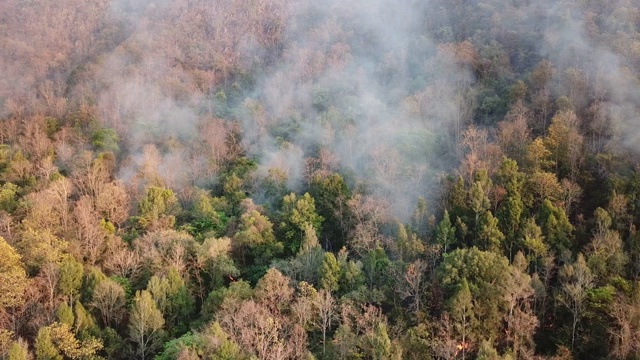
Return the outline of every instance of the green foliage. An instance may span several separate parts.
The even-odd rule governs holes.
[[[175,268],[171,268],[166,276],[163,277],[153,276],[148,283],[147,289],[151,294],[157,307],[163,315],[163,317],[166,321],[165,326],[173,333],[179,334],[187,331],[189,322],[194,311],[194,300],[188,290],[184,281]]]
[[[28,360],[32,358],[29,352],[28,343],[27,343],[21,339],[13,342],[10,348],[8,353],[7,360]]]
[[[59,274],[59,278],[57,286],[58,292],[69,299],[70,303],[73,303],[73,299],[78,295],[83,281],[84,268],[83,264],[77,261],[72,256],[68,256],[60,263]]]
[[[324,219],[316,213],[315,201],[308,192],[299,198],[295,193],[291,193],[283,198],[283,202],[279,217],[278,232],[284,240],[287,254],[295,254],[299,251],[305,232],[306,227],[309,225],[318,233],[320,233],[321,225]]]
[[[317,287],[320,283],[321,277],[321,269],[323,262],[325,253],[320,246],[315,231],[311,225],[307,225],[302,245],[296,256],[287,261],[281,261],[273,265],[280,270],[293,280],[297,282],[303,281]]]
[[[238,254],[240,263],[244,265],[250,265],[248,272],[252,280],[257,281],[264,274],[267,266],[274,257],[278,256],[283,252],[284,248],[283,244],[277,241],[272,228],[273,226],[267,217],[261,214],[256,209],[243,214],[240,219],[237,231],[233,238],[234,251]]]
[[[563,250],[572,248],[573,238],[572,234],[574,229],[569,220],[565,211],[561,208],[555,206],[548,200],[544,200],[540,209],[538,218],[546,241],[556,253],[560,254]]]
[[[86,339],[82,341],[78,340],[73,333],[71,328],[68,324],[54,323],[52,325],[40,328],[36,340],[36,359],[57,360],[69,359],[74,360],[79,360],[100,359],[95,354],[103,348],[102,342],[92,337]]]
[[[491,211],[485,211],[483,215],[481,215],[478,221],[477,240],[476,246],[484,250],[498,252],[500,249],[503,241],[505,237],[498,227],[498,219],[492,215]]]
[[[72,307],[68,305],[68,304],[64,302],[60,304],[56,310],[56,316],[59,322],[67,325],[70,327],[72,327],[75,321],[75,317],[74,316]]]
[[[193,333],[189,332],[179,338],[171,340],[164,345],[164,351],[155,357],[156,360],[175,360],[185,358],[186,354],[192,354],[198,358],[204,358],[214,360],[247,360],[250,358],[243,353],[238,345],[230,339],[217,322],[215,322],[200,332]]]
[[[17,199],[19,188],[18,186],[9,182],[5,182],[0,188],[0,210],[3,210],[9,213],[13,213],[17,209],[18,205],[18,201]]]
[[[442,247],[445,254],[449,249],[449,247],[455,244],[455,227],[451,223],[448,211],[445,209],[442,220],[438,224],[436,228],[435,235],[436,242]]]
[[[330,252],[326,252],[323,259],[322,266],[320,272],[320,287],[327,291],[334,292],[339,289],[339,282],[341,273],[341,269],[340,265],[334,255]]]
[[[21,306],[24,302],[24,294],[29,283],[29,280],[23,266],[20,256],[13,247],[6,242],[4,238],[0,237],[0,254],[3,254],[0,258],[0,309],[4,309]]]
[[[458,249],[444,255],[444,259],[438,270],[439,278],[443,285],[448,296],[452,296],[459,291],[465,281],[468,282],[468,286],[472,296],[476,319],[482,319],[478,324],[476,338],[480,338],[480,334],[485,338],[496,338],[501,324],[501,312],[505,305],[503,295],[510,276],[508,259],[503,256],[493,252],[482,251],[474,247],[466,249]]]
[[[351,198],[351,192],[343,178],[338,174],[334,174],[324,178],[316,177],[311,183],[309,191],[314,200],[318,215],[323,218],[321,238],[325,247],[329,249],[338,249],[345,245],[348,233],[352,226],[351,222],[350,209],[348,202]]]
[[[187,226],[187,231],[197,239],[201,239],[212,236],[223,236],[226,232],[227,226],[229,219],[222,209],[217,208],[216,200],[205,194],[201,194],[195,201],[191,210],[191,215],[192,219]]]
[[[228,287],[223,287],[210,292],[205,301],[202,307],[202,316],[209,319],[222,307],[225,302],[232,304],[235,303],[239,303],[252,297],[254,292],[249,282],[242,280],[232,282]]]
[[[197,255],[200,263],[203,263],[204,271],[210,276],[212,288],[216,288],[222,286],[227,279],[236,277],[240,275],[240,271],[231,257],[231,239],[227,238],[206,238],[200,247]]]
[[[385,251],[379,247],[374,250],[368,252],[362,259],[362,270],[367,288],[368,288],[369,292],[367,297],[373,302],[379,304],[386,300],[387,293],[390,289],[391,281],[390,276],[391,262]]]
[[[450,300],[448,306],[455,329],[462,343],[470,342],[474,341],[469,337],[473,332],[473,328],[477,326],[476,324],[477,320],[475,317],[472,295],[467,281],[464,277],[459,285],[459,289]]]
[[[137,224],[141,229],[150,230],[158,228],[170,228],[174,226],[175,222],[175,217],[181,210],[176,196],[172,190],[165,188],[153,186],[146,189],[145,195],[138,205],[138,211]]]
[[[397,238],[396,242],[398,254],[401,261],[410,262],[416,259],[425,252],[425,247],[416,234],[412,232],[408,234],[404,225],[405,224],[398,224]]]
[[[39,329],[35,342],[35,355],[38,360],[62,360],[64,359],[54,344],[52,339],[50,327],[43,327]]]
[[[115,130],[110,128],[100,128],[94,132],[91,136],[91,143],[97,150],[102,151],[117,153],[119,150],[119,137]]]

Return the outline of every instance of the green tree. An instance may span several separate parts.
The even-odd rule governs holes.
[[[102,342],[92,337],[89,337],[81,341],[76,338],[70,326],[66,324],[58,323],[53,323],[52,325],[43,327],[39,329],[35,344],[36,356],[37,360],[62,360],[66,359],[77,360],[85,360],[100,359],[95,354],[103,348]]]
[[[35,352],[37,360],[64,360],[63,356],[60,353],[54,344],[51,335],[51,329],[48,327],[43,327],[38,330],[35,342]]]
[[[472,296],[476,318],[483,320],[478,322],[475,338],[480,338],[479,333],[484,338],[497,338],[502,324],[503,314],[507,307],[504,297],[504,291],[510,275],[508,259],[501,255],[493,252],[481,251],[477,247],[463,249],[458,249],[444,255],[443,261],[438,269],[438,276],[444,288],[446,296],[450,298],[460,289],[463,279],[468,282]]]
[[[316,232],[320,233],[321,225],[324,219],[316,213],[315,201],[308,192],[299,198],[295,193],[291,193],[283,198],[282,208],[280,214],[280,220],[278,230],[285,242],[285,247],[288,254],[295,254],[299,251],[305,232],[306,225],[311,225]]]
[[[83,280],[84,268],[81,262],[76,261],[74,257],[69,255],[61,263],[59,269],[59,278],[57,286],[58,293],[66,297],[69,304],[73,304],[76,297],[79,293]]]
[[[330,252],[325,252],[324,257],[320,272],[320,284],[321,288],[327,291],[332,292],[336,292],[339,288],[339,282],[341,274],[341,268],[335,256]]]
[[[534,262],[536,272],[537,271],[538,261],[541,257],[545,256],[548,252],[548,247],[544,240],[544,236],[542,234],[542,230],[536,223],[535,218],[529,218],[524,224],[522,231],[523,245],[529,254],[530,260]]]
[[[29,283],[27,276],[22,264],[21,257],[14,248],[5,241],[4,238],[0,237],[0,263],[0,309],[16,308],[22,306],[25,300],[24,295]]]
[[[489,251],[499,252],[503,241],[505,237],[498,227],[498,219],[492,215],[491,211],[486,210],[479,219],[477,226],[477,234],[476,236],[477,246],[484,250]]]
[[[32,358],[29,352],[28,343],[22,339],[18,339],[18,340],[13,342],[9,350],[7,360],[28,360]]]
[[[362,261],[362,269],[366,285],[369,291],[368,300],[379,304],[385,300],[386,300],[386,295],[390,288],[391,284],[390,271],[392,264],[387,254],[381,247],[377,247],[377,248],[366,253]]]
[[[138,212],[137,223],[142,229],[149,230],[167,228],[173,227],[175,223],[175,217],[180,211],[180,207],[176,195],[171,189],[154,186],[150,186],[146,191],[145,195],[138,205]]]
[[[490,206],[490,202],[483,187],[483,184],[479,181],[475,181],[471,187],[469,194],[469,200],[470,208],[475,216],[474,223],[477,229],[479,223],[479,219],[483,214],[489,210]]]
[[[556,166],[556,173],[560,178],[567,177],[574,181],[581,161],[582,153],[583,138],[578,129],[579,124],[576,116],[574,112],[570,110],[559,111],[552,119],[552,123],[549,127],[547,136],[544,139],[544,144],[551,154]]]
[[[241,216],[237,231],[234,236],[232,245],[235,251],[239,256],[240,263],[245,266],[249,265],[248,272],[250,277],[253,281],[257,281],[264,273],[271,260],[282,253],[284,249],[283,243],[277,241],[273,231],[273,226],[267,217],[261,214],[256,210],[252,210],[245,213]]]
[[[70,306],[65,302],[64,302],[60,304],[56,310],[56,316],[59,322],[67,325],[71,327],[74,324],[75,320],[72,307]]]
[[[586,253],[587,257],[587,264],[601,284],[605,284],[614,278],[623,275],[628,259],[626,254],[623,249],[623,243],[618,232],[610,229],[612,220],[607,211],[601,208],[597,208],[594,213],[594,218],[596,222],[596,227],[591,242],[588,244]]]
[[[382,322],[377,322],[372,329],[363,334],[360,339],[360,345],[363,349],[365,354],[367,354],[370,359],[375,360],[388,360],[393,359],[393,351],[391,339],[389,337],[386,323]]]
[[[416,234],[412,232],[408,232],[404,224],[398,223],[398,229],[396,239],[397,252],[401,261],[409,262],[417,259],[420,255],[424,253],[425,249],[424,245],[418,238]]]
[[[500,206],[497,212],[497,217],[499,221],[500,229],[505,236],[504,247],[510,259],[512,259],[512,255],[515,248],[519,247],[519,234],[521,218],[524,209],[524,205],[521,194],[524,181],[524,174],[519,172],[517,163],[513,160],[505,158],[502,163],[497,175],[500,185],[503,186],[507,193],[506,197]]]
[[[311,225],[307,224],[302,245],[295,257],[288,260],[282,261],[275,265],[296,282],[304,281],[317,287],[320,283],[320,273],[324,256],[324,252],[319,243],[315,231]]]
[[[13,213],[17,209],[18,205],[17,197],[19,188],[18,186],[10,182],[5,182],[0,188],[0,210],[3,210],[9,213]]]
[[[473,329],[477,321],[473,309],[474,309],[472,295],[467,280],[463,278],[459,289],[450,301],[449,308],[451,318],[454,322],[454,328],[462,343],[462,358],[465,359],[467,349],[474,340],[470,335],[474,333]]]
[[[555,206],[547,199],[543,201],[538,218],[540,224],[545,238],[547,242],[558,255],[565,249],[572,249],[572,233],[574,229],[563,209]]]
[[[119,137],[115,130],[110,128],[102,128],[95,131],[91,137],[91,144],[96,148],[101,151],[109,151],[115,153],[119,151],[118,141],[119,143]]]
[[[348,203],[351,198],[351,193],[344,179],[338,174],[334,174],[324,178],[317,177],[312,181],[309,191],[315,202],[317,213],[324,219],[322,229],[321,239],[325,249],[338,249],[345,245],[348,233],[352,226],[351,220],[350,209]]]
[[[483,340],[480,345],[477,356],[476,355],[476,360],[501,360],[504,359],[500,356],[495,348],[489,340]]]
[[[165,321],[165,325],[174,333],[182,333],[188,331],[188,324],[194,310],[194,300],[188,290],[184,281],[175,268],[171,268],[166,276],[162,277],[153,276],[148,283],[147,289],[151,294],[155,302],[158,309],[162,314]]]
[[[442,220],[437,224],[435,236],[437,243],[441,245],[445,254],[448,250],[449,246],[454,245],[455,241],[455,227],[451,223],[448,211],[445,209]]]
[[[128,331],[130,339],[136,346],[136,353],[141,360],[149,359],[156,349],[161,345],[161,341],[163,337],[163,328],[165,321],[155,303],[150,292],[145,290],[137,292],[133,301],[133,306],[130,316]]]

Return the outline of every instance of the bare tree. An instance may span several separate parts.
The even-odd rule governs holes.
[[[588,295],[587,291],[593,287],[594,278],[582,254],[580,253],[575,263],[564,265],[560,270],[559,274],[561,286],[558,296],[558,300],[569,310],[572,316],[571,331],[571,348],[573,349],[575,344],[577,327],[579,322],[583,315],[583,311],[585,306]]]
[[[402,299],[411,298],[411,310],[417,313],[421,311],[422,302],[421,301],[424,294],[426,285],[425,282],[425,277],[428,264],[423,260],[419,259],[408,265],[405,271],[400,272],[397,277],[396,290],[400,295]]]
[[[323,338],[323,354],[326,354],[326,336],[332,325],[336,317],[336,303],[330,291],[326,291],[323,289],[318,292],[318,294],[313,304],[318,314],[315,325],[321,330]]]
[[[99,311],[103,321],[106,326],[117,326],[126,311],[126,299],[124,289],[119,284],[114,281],[109,279],[105,279],[96,286],[93,292],[91,306]]]

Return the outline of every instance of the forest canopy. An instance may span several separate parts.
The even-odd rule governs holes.
[[[640,357],[640,94],[640,4],[634,1],[431,0],[427,1],[141,0],[2,0],[0,8],[0,359],[72,360],[107,359],[636,359]]]

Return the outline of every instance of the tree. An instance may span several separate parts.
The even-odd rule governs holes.
[[[114,181],[104,185],[95,200],[95,207],[97,212],[103,216],[103,218],[119,227],[124,224],[129,215],[130,201],[129,197],[123,185],[119,181]]]
[[[334,174],[324,178],[315,177],[310,186],[310,193],[314,200],[318,214],[324,219],[322,229],[322,239],[325,249],[333,249],[334,251],[345,245],[347,236],[351,226],[349,208],[348,203],[351,197],[351,193],[344,179],[339,174]]]
[[[518,245],[521,217],[524,210],[524,205],[521,194],[524,181],[524,174],[519,172],[517,163],[513,160],[505,158],[498,172],[497,176],[507,193],[507,195],[497,212],[497,216],[501,230],[505,236],[505,247],[510,260],[514,249]]]
[[[165,321],[160,310],[158,310],[150,292],[145,290],[136,292],[130,317],[128,330],[131,341],[136,344],[136,354],[143,360],[150,358],[151,354],[160,346],[163,335],[162,329],[164,325]]]
[[[512,264],[509,268],[510,276],[508,280],[505,284],[504,295],[508,310],[506,317],[507,328],[506,329],[507,340],[511,342],[514,356],[516,359],[520,357],[524,354],[532,353],[535,348],[533,337],[535,329],[538,324],[538,319],[531,312],[530,301],[534,294],[534,290],[531,284],[531,278],[526,272],[528,263],[523,253],[519,251],[515,256]]]
[[[330,252],[325,252],[323,262],[320,271],[320,284],[321,288],[331,293],[336,292],[339,288],[339,283],[341,272],[341,268],[335,256]]]
[[[188,330],[188,323],[193,312],[194,304],[194,300],[189,292],[185,283],[175,268],[171,268],[166,276],[161,277],[153,276],[150,280],[147,286],[147,290],[151,293],[158,309],[162,313],[167,328],[176,333],[182,333]]]
[[[234,236],[232,245],[235,253],[239,256],[240,263],[244,265],[252,264],[256,273],[251,277],[256,280],[263,275],[267,265],[274,257],[282,253],[284,249],[283,243],[277,241],[273,231],[273,226],[267,217],[261,214],[256,210],[252,210],[245,213],[241,216],[237,231]]]
[[[279,314],[286,310],[290,305],[294,292],[293,288],[289,284],[290,279],[274,268],[270,268],[261,280],[256,284],[255,291],[255,298],[267,308],[275,314]]]
[[[143,229],[148,230],[170,228],[175,224],[175,216],[180,212],[180,207],[176,196],[172,190],[166,188],[151,186],[146,191],[145,195],[138,205],[138,225]]]
[[[9,350],[7,360],[29,360],[32,358],[29,349],[28,343],[21,338],[13,342]]]
[[[98,197],[102,189],[112,178],[112,156],[105,155],[99,156],[94,159],[91,151],[85,151],[79,156],[80,160],[76,170],[73,175],[73,181],[79,190],[81,194],[88,195],[94,199]]]
[[[473,305],[472,297],[467,280],[463,278],[460,285],[460,288],[451,300],[449,305],[451,318],[454,323],[454,327],[458,336],[460,336],[462,352],[462,358],[465,359],[467,350],[475,339],[473,339],[470,335],[474,333],[473,328],[475,327],[476,319],[473,310],[474,306]]]
[[[400,294],[403,300],[409,298],[411,299],[410,309],[416,313],[420,312],[422,308],[422,299],[424,295],[426,286],[425,279],[427,264],[424,260],[419,259],[408,265],[405,271],[401,272],[398,280],[394,287],[396,291]]]
[[[21,260],[21,256],[0,236],[0,254],[3,254],[0,258],[0,309],[4,310],[19,307],[23,305],[25,300],[24,295],[29,283],[28,279]]]
[[[640,353],[640,308],[638,303],[640,299],[640,293],[637,288],[632,290],[632,293],[630,297],[625,294],[617,294],[612,305],[611,312],[613,323],[609,330],[612,343],[611,356],[615,358],[623,359],[636,356]]]
[[[75,223],[76,236],[79,241],[85,257],[90,265],[94,265],[103,250],[103,246],[108,233],[102,225],[101,227],[98,213],[94,209],[93,200],[88,196],[84,194],[76,203],[73,212]]]
[[[63,360],[63,356],[61,355],[59,351],[54,344],[52,339],[50,327],[43,327],[38,330],[38,333],[35,342],[35,352],[37,360]]]
[[[283,203],[280,215],[280,220],[278,229],[285,241],[285,247],[288,253],[293,254],[297,253],[300,248],[305,231],[306,225],[311,225],[316,232],[320,233],[321,225],[324,219],[316,213],[315,200],[306,192],[302,197],[298,197],[295,193],[291,193],[283,198]]]
[[[78,360],[88,360],[96,358],[96,353],[103,348],[102,342],[92,337],[80,341],[76,338],[69,325],[60,323],[54,323],[54,324],[40,328],[37,335],[35,347],[36,349],[36,358],[46,360],[61,360],[65,359]]]
[[[295,257],[287,261],[279,262],[278,265],[286,275],[296,281],[303,281],[316,286],[320,285],[321,269],[325,253],[319,244],[315,229],[309,224],[307,224],[304,237],[303,242],[298,252]]]
[[[476,244],[475,245],[484,250],[498,252],[505,237],[498,227],[498,219],[492,215],[491,211],[486,210],[479,219],[477,226]]]
[[[327,333],[331,328],[336,316],[336,305],[335,300],[329,291],[321,289],[314,299],[313,305],[317,313],[316,322],[316,326],[320,329],[322,333],[323,355],[326,354],[326,341]]]
[[[438,269],[438,277],[443,286],[446,298],[453,298],[462,286],[462,280],[467,281],[472,295],[474,309],[476,318],[483,320],[478,322],[473,338],[492,338],[497,339],[502,324],[503,312],[508,308],[503,295],[510,275],[508,259],[501,255],[493,252],[481,251],[477,247],[463,249],[458,249],[444,255],[443,261]]]
[[[588,296],[588,290],[593,287],[593,276],[585,260],[583,255],[579,253],[576,261],[572,264],[567,264],[562,267],[559,272],[560,284],[560,288],[558,294],[558,299],[570,312],[572,318],[571,327],[571,347],[573,350],[576,339],[576,332],[580,321],[583,316]]]
[[[59,279],[57,285],[58,292],[67,298],[67,300],[70,305],[74,303],[74,299],[79,293],[82,283],[84,268],[82,264],[78,262],[71,256],[67,256],[60,265],[59,272]]]
[[[362,271],[365,279],[365,283],[370,293],[369,300],[374,303],[380,303],[385,300],[387,291],[390,290],[390,279],[391,281],[390,271],[392,264],[386,252],[380,246],[374,250],[367,252],[362,260]]]
[[[578,129],[578,119],[573,111],[561,111],[554,116],[548,130],[548,133],[544,140],[545,147],[549,150],[556,166],[556,173],[560,177],[564,177],[568,176],[573,182],[575,180],[578,168],[581,162],[581,155],[583,142],[583,138]]]
[[[559,254],[565,249],[571,249],[574,228],[571,224],[564,210],[555,206],[548,200],[544,200],[540,209],[538,219],[548,244]]]
[[[93,308],[97,309],[102,319],[103,325],[113,327],[118,325],[125,312],[126,301],[125,292],[121,285],[110,279],[106,279],[99,282],[94,289],[91,304]]]
[[[586,250],[587,263],[593,274],[602,284],[607,283],[612,279],[623,274],[628,260],[623,248],[623,244],[618,232],[610,229],[612,220],[607,211],[601,208],[597,208],[594,213],[594,217],[596,222],[596,227],[593,237]]]
[[[442,220],[438,224],[436,228],[436,232],[435,236],[436,238],[436,242],[442,246],[444,252],[446,253],[449,246],[454,244],[455,240],[455,227],[451,223],[448,211],[445,209]]]

